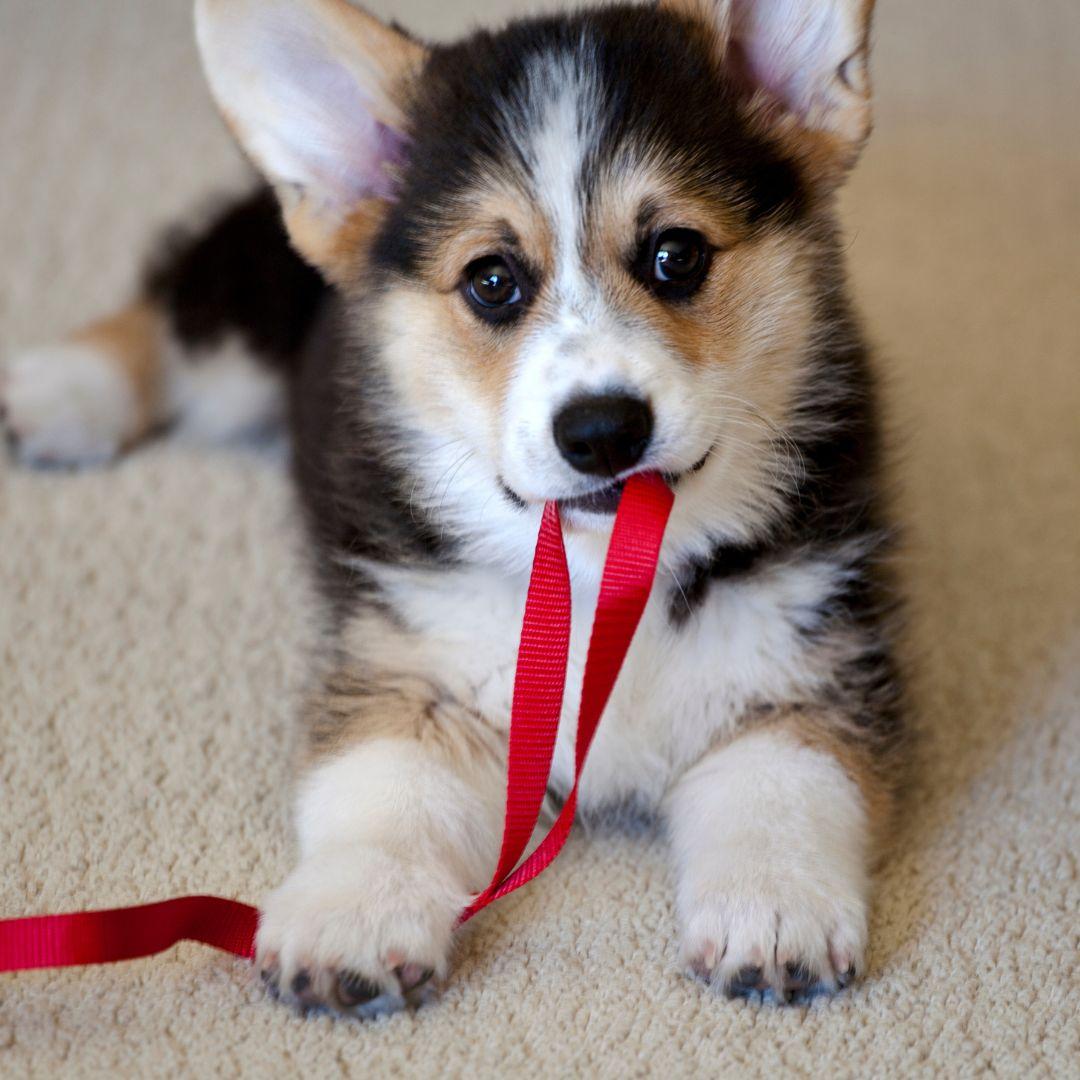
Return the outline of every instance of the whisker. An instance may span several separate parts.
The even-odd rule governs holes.
[[[455,445],[460,445],[464,443],[464,439],[457,437],[430,449],[427,453],[423,455],[417,460],[417,464],[422,464],[430,458]],[[419,523],[416,514],[416,498],[417,490],[422,478],[420,473],[416,472],[410,491],[408,502],[410,516],[415,523]],[[435,486],[442,481],[441,475]],[[455,463],[451,463],[447,470],[453,467]]]
[[[474,456],[475,452],[470,448],[457,461],[455,466],[453,466],[453,473],[449,476],[443,489],[443,493],[439,503],[438,515],[443,521],[440,532],[440,537],[445,538],[445,521],[443,514],[446,499],[454,480],[460,471],[470,459]],[[441,477],[439,483],[443,482]]]

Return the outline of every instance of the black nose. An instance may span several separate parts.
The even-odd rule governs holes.
[[[625,394],[609,394],[578,398],[562,408],[553,421],[554,439],[563,457],[573,468],[582,473],[614,476],[638,463],[644,454],[652,434],[653,416],[647,401]]]

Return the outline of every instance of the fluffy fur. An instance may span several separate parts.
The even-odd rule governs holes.
[[[881,508],[879,435],[866,348],[846,298],[832,198],[869,130],[868,3],[746,0],[733,4],[673,0],[656,8],[621,7],[524,22],[430,51],[338,0],[199,0],[197,31],[211,86],[231,127],[277,193],[260,190],[156,261],[136,310],[151,311],[153,349],[143,348],[144,417],[137,424],[122,344],[97,339],[85,371],[113,371],[119,391],[55,358],[17,362],[5,391],[11,426],[30,459],[106,457],[162,421],[203,417],[218,438],[272,413],[282,371],[289,385],[297,475],[311,522],[312,547],[333,616],[334,644],[307,712],[310,745],[298,787],[299,867],[267,901],[258,946],[264,978],[290,1002],[368,1016],[417,1000],[431,976],[446,976],[456,913],[485,882],[497,857],[516,638],[542,502],[562,501],[575,602],[567,708],[551,781],[555,797],[571,782],[573,710],[612,516],[592,500],[626,475],[586,475],[571,465],[551,433],[566,402],[620,392],[648,402],[655,423],[639,467],[663,472],[678,492],[657,584],[597,738],[580,793],[584,813],[630,804],[663,815],[670,832],[687,970],[729,993],[788,1001],[837,990],[864,967],[869,870],[887,825],[904,754],[899,680],[889,655],[894,596],[883,568],[891,533]],[[665,299],[649,281],[654,237],[675,228],[694,228],[709,245],[708,271],[691,295]],[[493,254],[514,267],[522,302],[492,322],[467,299],[468,267]],[[86,386],[97,396],[77,427],[66,419]],[[21,404],[63,386],[53,411]],[[263,361],[260,369],[237,357],[237,342]]]

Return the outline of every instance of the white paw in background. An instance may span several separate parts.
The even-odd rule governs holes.
[[[429,863],[411,862],[373,846],[356,845],[321,851],[307,858],[265,902],[256,941],[256,963],[262,979],[278,998],[304,1011],[322,1009],[363,1018],[391,1013],[410,1004],[419,1004],[434,992],[430,980],[446,975],[452,934],[459,914],[469,898]]]
[[[138,406],[130,381],[112,359],[90,345],[66,342],[19,352],[0,367],[0,417],[19,460],[30,465],[95,465],[114,459],[133,429]]]
[[[867,937],[866,887],[858,875],[853,880],[842,865],[830,866],[826,857],[818,861],[810,851],[792,865],[770,860],[768,845],[750,839],[727,847],[703,882],[711,879],[714,888],[699,888],[684,900],[682,958],[690,972],[733,998],[803,1004],[815,997],[835,993],[863,971]]]

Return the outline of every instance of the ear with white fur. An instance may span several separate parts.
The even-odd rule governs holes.
[[[343,0],[195,0],[196,32],[204,68],[216,102],[244,150],[277,190],[293,245],[332,281],[348,275],[350,251],[372,201],[392,198],[395,167],[404,151],[402,100],[409,80],[425,62],[424,48]]]
[[[868,65],[870,27],[874,0],[661,0],[665,6],[712,22],[726,66],[745,80],[756,94],[758,113],[779,128],[782,134],[800,134],[820,164],[831,158],[831,171],[843,172],[854,163],[871,129],[871,92]]]

